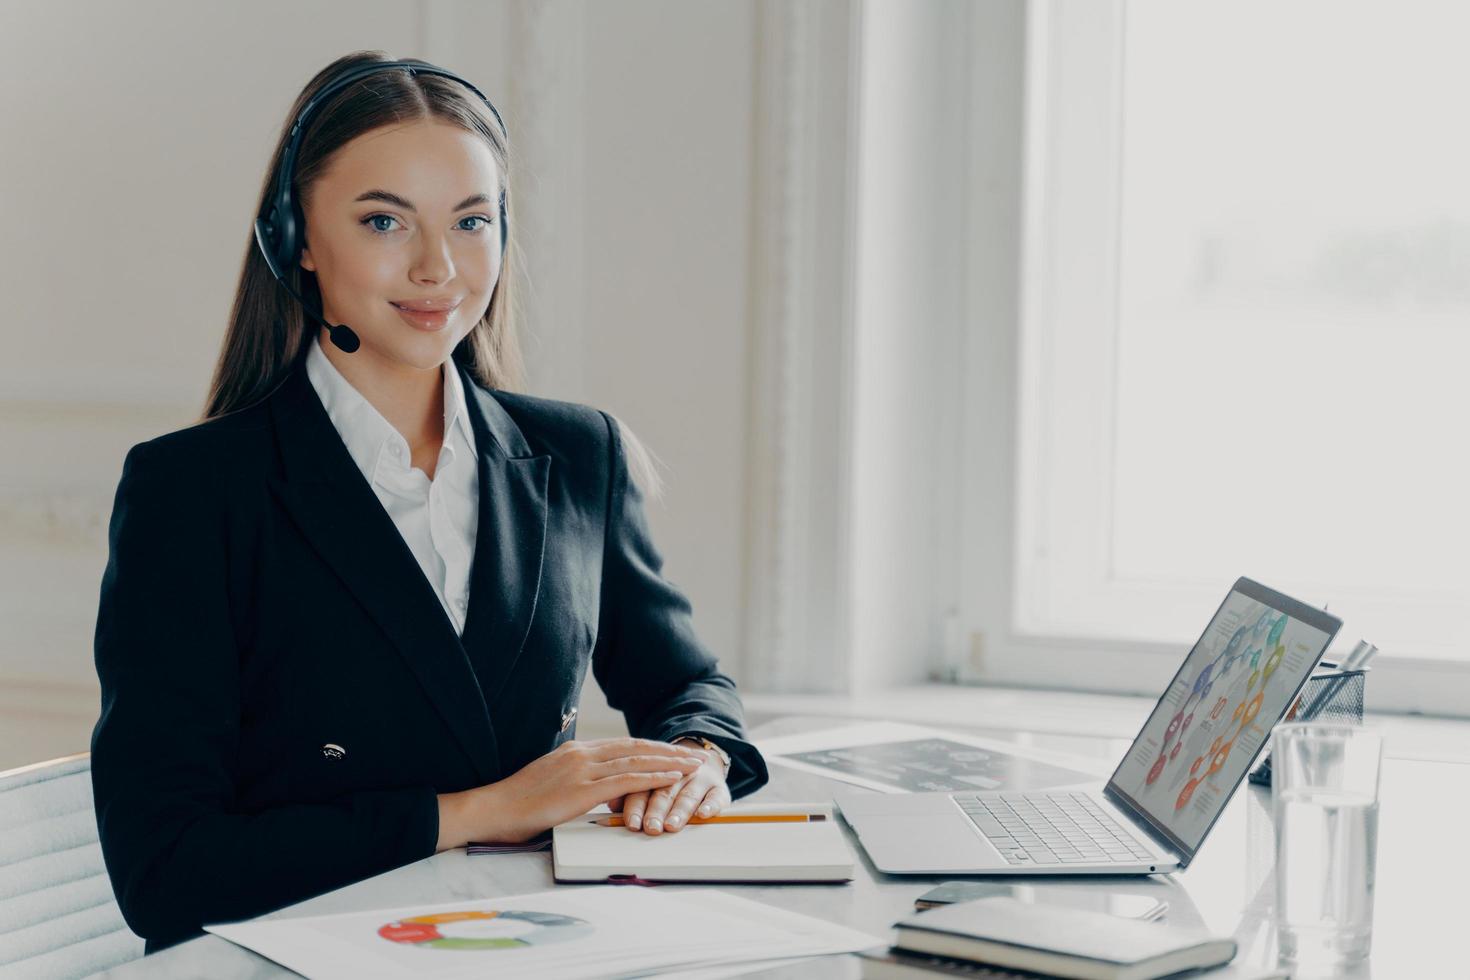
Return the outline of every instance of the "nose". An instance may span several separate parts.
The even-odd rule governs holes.
[[[421,243],[409,275],[415,282],[440,284],[450,279],[454,276],[455,269],[446,235],[425,233],[420,239]]]

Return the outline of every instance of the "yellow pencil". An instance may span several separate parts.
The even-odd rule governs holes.
[[[809,822],[821,822],[827,819],[827,814],[747,814],[719,815],[712,817],[694,817],[689,820],[689,825],[702,824],[737,823]],[[623,815],[613,814],[590,821],[598,825],[608,827],[624,827]]]

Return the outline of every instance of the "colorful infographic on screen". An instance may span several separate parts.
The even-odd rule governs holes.
[[[1331,636],[1258,601],[1233,590],[1157,706],[1113,778],[1113,785],[1135,801],[1159,823],[1192,848],[1198,845],[1301,683],[1317,663]]]

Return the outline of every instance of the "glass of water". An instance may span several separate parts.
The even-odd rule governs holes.
[[[1359,725],[1323,722],[1282,723],[1273,730],[1271,748],[1276,856],[1278,951],[1282,960],[1310,970],[1344,967],[1368,957],[1371,948],[1382,738],[1377,730]]]

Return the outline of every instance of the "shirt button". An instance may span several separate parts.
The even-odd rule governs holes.
[[[394,457],[401,459],[404,454],[400,445],[395,443],[391,447],[391,452]]]

